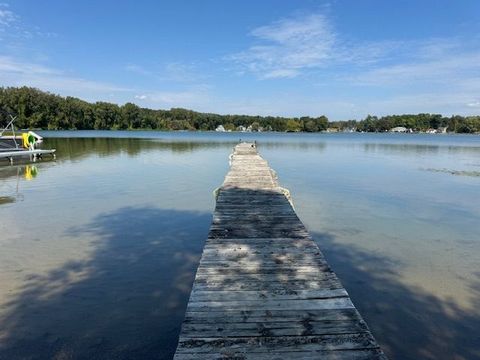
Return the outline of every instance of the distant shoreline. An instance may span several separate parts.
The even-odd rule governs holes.
[[[223,115],[212,113],[204,113],[181,108],[172,108],[168,110],[143,108],[130,102],[122,105],[105,102],[92,103],[73,97],[64,97],[28,87],[0,87],[0,124],[4,123],[10,114],[17,116],[16,126],[20,128],[56,130],[128,130],[187,131],[250,132],[306,132],[310,133],[323,132],[377,132],[382,133],[391,131],[404,132],[427,132],[480,133],[480,115],[468,116],[453,115],[448,117],[438,114],[423,113],[415,114],[389,115],[379,117],[370,115],[361,120],[330,121],[325,115],[311,116],[295,116]]]
[[[392,132],[388,131],[382,132],[348,131],[320,131],[316,132],[298,131],[293,132],[285,131],[239,131],[235,130],[229,131],[201,130],[171,130],[149,129],[150,128],[142,129],[141,128],[135,129],[53,129],[31,128],[29,129],[19,129],[19,131],[26,131],[31,130],[36,131],[59,132],[133,132],[131,133],[140,132],[155,132],[178,133],[206,133],[229,134],[229,133],[236,134],[312,134],[310,135],[319,134],[381,134],[404,135],[431,135],[438,136],[461,135],[469,135],[476,136],[480,135],[480,132],[472,133],[457,133],[453,132],[441,133],[415,132],[408,133],[406,132]]]

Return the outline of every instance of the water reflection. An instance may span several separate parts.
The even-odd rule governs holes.
[[[201,149],[212,149],[226,146],[231,147],[235,143],[216,143],[194,142],[165,142],[156,140],[148,139],[116,138],[49,138],[45,140],[45,146],[57,148],[58,160],[79,160],[92,155],[102,157],[106,157],[124,154],[133,157],[137,156],[142,153],[161,150],[177,153],[186,153],[195,151]]]
[[[68,234],[81,237],[90,236],[93,240],[94,251],[89,259],[68,262],[44,275],[38,274],[28,275],[19,296],[11,297],[4,307],[0,322],[0,359],[7,359],[114,359],[170,359],[174,352],[189,293],[211,218],[210,214],[142,207],[136,208],[123,208],[97,217],[93,222],[68,229]]]
[[[415,136],[391,134],[318,134],[244,133],[196,133],[182,132],[178,133],[160,132],[122,132],[94,131],[86,132],[78,131],[76,132],[42,132],[43,135],[52,136],[46,139],[44,146],[56,148],[59,158],[74,160],[83,158],[90,155],[103,156],[110,156],[123,153],[133,157],[143,152],[166,150],[173,152],[191,152],[202,149],[231,148],[241,140],[257,141],[262,148],[269,150],[312,150],[323,151],[329,146],[346,149],[350,148],[355,149],[360,148],[367,152],[387,154],[433,154],[441,152],[450,153],[480,154],[480,140],[478,136]]]
[[[24,173],[25,179],[29,181],[34,179],[38,174],[38,168],[34,165],[26,165],[25,168],[25,175]]]
[[[455,153],[480,154],[480,147],[462,146],[444,146],[436,145],[414,144],[392,144],[370,143],[365,143],[363,146],[365,152],[371,152],[387,154],[392,153],[405,155],[410,154],[417,154],[422,155],[440,153],[438,152]]]
[[[19,200],[23,200],[23,195],[21,191],[21,186],[20,184],[22,180],[30,181],[35,179],[39,173],[39,169],[36,165],[28,164],[29,165],[15,166],[9,166],[0,168],[0,205],[13,203]]]
[[[11,196],[0,196],[0,205],[12,203],[16,201],[16,198]]]
[[[39,170],[37,166],[32,164],[28,164],[26,165],[16,166],[0,167],[0,180],[5,180],[14,177],[18,179],[23,178],[26,180],[31,180],[35,178],[38,174]]]
[[[440,173],[445,173],[458,176],[480,177],[480,171],[475,171],[455,170],[443,168],[439,169],[429,168],[421,168],[421,170]]]
[[[322,249],[327,259],[347,289],[352,299],[389,358],[410,360],[423,359],[480,359],[480,339],[477,333],[480,326],[480,313],[462,308],[453,300],[443,301],[419,287],[407,286],[402,282],[398,263],[393,263],[387,258],[363,249],[353,244],[346,246],[336,241],[335,236],[328,233],[312,233],[314,238]],[[468,285],[474,299],[474,310],[480,306],[480,273],[478,273]]]
[[[232,148],[240,139],[233,139],[229,141],[214,141],[210,142],[204,141],[168,141],[156,139],[120,138],[49,138],[45,140],[45,146],[57,149],[58,160],[78,160],[92,155],[103,157],[114,156],[120,154],[127,154],[128,156],[135,157],[142,153],[157,151],[168,151],[174,153],[190,153],[199,150],[204,150],[224,148],[228,149]],[[286,143],[275,141],[261,141],[261,146],[266,149],[274,149],[311,150],[324,150],[327,144],[324,142],[298,142]]]
[[[418,169],[452,169],[460,171],[479,171],[480,137],[442,136],[392,136],[388,134],[255,134],[121,133],[122,138],[103,138],[105,132],[91,132],[88,138],[46,138],[45,146],[57,148],[57,162],[41,162],[27,172],[25,166],[0,166],[0,310],[0,359],[101,358],[171,358],[199,256],[210,222],[213,203],[212,190],[221,184],[227,170],[230,150],[239,139],[256,140],[262,153],[279,175],[280,183],[290,189],[298,212],[318,241],[378,339],[394,359],[479,358],[476,330],[479,326],[480,287],[476,271],[479,267],[478,227],[480,212],[478,197],[480,183],[478,177],[458,176]]]

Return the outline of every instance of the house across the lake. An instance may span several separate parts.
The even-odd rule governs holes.
[[[407,132],[407,128],[405,127],[404,127],[398,126],[400,127],[395,127],[391,129],[390,128],[390,132],[404,133]]]

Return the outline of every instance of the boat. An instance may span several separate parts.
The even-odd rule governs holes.
[[[15,159],[20,158],[27,158],[34,162],[38,159],[42,159],[44,155],[51,155],[55,160],[55,155],[56,149],[41,149],[36,147],[43,142],[43,137],[33,131],[21,132],[19,133],[15,131],[14,123],[17,117],[8,113],[9,121],[5,127],[0,130],[0,159],[8,159],[12,165]]]

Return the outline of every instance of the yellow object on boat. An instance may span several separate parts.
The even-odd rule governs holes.
[[[22,139],[23,147],[27,149],[31,148],[35,143],[35,138],[32,134],[28,133],[22,133]]]
[[[29,144],[28,133],[22,133],[22,139],[23,147],[25,148],[29,148]]]

